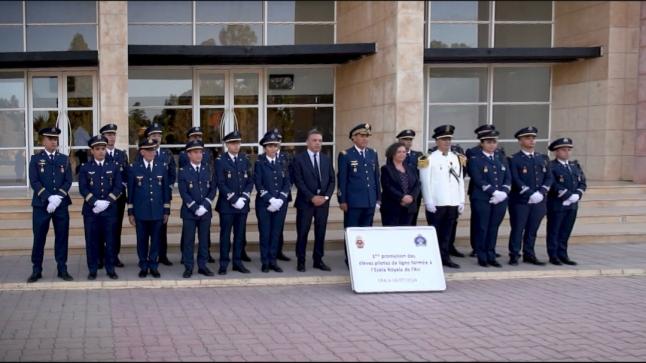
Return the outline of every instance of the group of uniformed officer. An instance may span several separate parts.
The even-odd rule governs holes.
[[[117,126],[109,123],[87,142],[92,157],[80,167],[79,188],[82,197],[89,280],[96,279],[98,270],[104,267],[109,278],[118,279],[115,267],[124,267],[119,258],[121,227],[126,201],[129,221],[136,228],[139,277],[160,277],[158,263],[172,265],[167,256],[167,229],[173,185],[177,179],[181,201],[180,216],[183,221],[180,246],[185,278],[190,278],[194,270],[195,232],[198,236],[197,262],[199,274],[214,276],[207,263],[216,261],[210,255],[212,210],[218,211],[220,224],[219,241],[220,250],[218,274],[225,275],[230,262],[234,271],[249,273],[242,261],[250,261],[245,251],[245,232],[252,190],[256,189],[255,211],[258,223],[262,272],[283,272],[276,260],[289,260],[282,252],[283,230],[293,183],[297,189],[297,271],[305,271],[305,249],[312,218],[315,226],[314,267],[326,271],[331,270],[322,260],[330,198],[335,188],[335,173],[330,158],[321,153],[322,134],[314,129],[308,134],[307,149],[292,159],[279,149],[283,137],[277,129],[270,130],[258,141],[265,151],[257,159],[252,173],[250,160],[240,151],[241,133],[235,130],[223,137],[225,152],[214,160],[201,141],[202,129],[193,126],[186,134],[188,142],[180,154],[178,172],[171,152],[160,147],[162,128],[154,122],[146,131],[135,160],[129,166],[125,152],[114,148]],[[454,246],[457,222],[465,207],[464,176],[471,176],[467,193],[470,199],[472,254],[481,266],[501,267],[495,248],[499,227],[508,208],[510,213],[509,265],[517,265],[522,250],[523,262],[545,265],[536,258],[534,247],[537,231],[543,218],[547,215],[547,247],[550,262],[554,264],[577,264],[567,255],[567,243],[576,218],[578,202],[586,188],[585,177],[578,163],[569,160],[573,142],[568,138],[557,139],[548,146],[556,155],[554,161],[535,151],[537,128],[527,126],[516,133],[521,150],[508,158],[497,144],[498,133],[493,125],[482,125],[474,131],[481,143],[466,151],[451,143],[456,127],[444,124],[434,130],[435,148],[427,155],[411,149],[414,130],[404,130],[396,136],[407,151],[405,163],[418,169],[422,192],[413,202],[418,206],[423,203],[428,224],[436,227],[443,265],[460,268],[450,257],[465,257]],[[69,158],[57,151],[60,129],[53,127],[40,130],[44,150],[30,158],[30,183],[34,193],[32,202],[34,235],[32,257],[33,271],[27,282],[34,282],[41,278],[45,238],[52,219],[55,231],[55,255],[59,277],[67,281],[72,280],[66,268],[70,198],[68,194],[72,181]],[[377,152],[368,146],[371,129],[369,124],[362,123],[349,130],[353,146],[338,153],[338,205],[344,213],[344,228],[370,226],[381,203],[380,170]]]

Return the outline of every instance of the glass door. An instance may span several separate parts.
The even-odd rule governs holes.
[[[97,133],[96,90],[96,77],[94,72],[33,72],[29,74],[29,121],[31,126],[30,145],[32,154],[42,151],[38,132],[41,128],[57,126],[62,132],[59,140],[59,151],[70,156],[70,159],[74,181],[77,182],[80,165],[88,160],[89,154],[87,143],[91,136]]]
[[[222,137],[235,129],[239,130],[242,136],[243,151],[255,159],[259,149],[257,142],[264,132],[265,126],[259,122],[263,119],[261,103],[262,101],[261,70],[255,70],[237,69],[221,70],[198,70],[197,77],[199,96],[199,105],[196,111],[200,115],[194,115],[195,126],[202,126],[204,133],[203,139],[206,146],[211,147],[222,147]]]

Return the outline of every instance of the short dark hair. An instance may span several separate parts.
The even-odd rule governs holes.
[[[321,133],[318,129],[314,128],[314,129],[309,130],[307,134],[306,140],[309,139],[310,136],[313,135],[317,134],[322,136],[322,131]]]
[[[405,148],[404,144],[400,142],[395,142],[388,147],[386,151],[386,158],[387,163],[391,164],[393,163],[393,159],[397,152],[397,151],[400,147],[404,147]]]

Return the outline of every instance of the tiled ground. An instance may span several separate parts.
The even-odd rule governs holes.
[[[526,279],[449,282],[447,291],[440,293],[376,294],[359,295],[352,293],[348,285],[174,289],[0,291],[0,360],[46,361],[55,360],[213,360],[240,361],[279,360],[292,361],[475,360],[513,361],[524,360],[585,360],[642,361],[646,359],[646,277],[598,277],[594,278]]]

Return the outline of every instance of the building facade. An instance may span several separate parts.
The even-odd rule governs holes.
[[[323,134],[325,152],[332,155],[349,146],[348,131],[360,121],[373,125],[371,144],[382,155],[399,130],[410,128],[416,131],[415,149],[425,150],[433,145],[432,128],[448,122],[456,126],[456,142],[466,147],[476,143],[473,131],[479,124],[494,123],[501,132],[501,143],[509,153],[518,149],[512,133],[529,124],[539,128],[539,149],[545,151],[549,140],[566,135],[575,139],[575,153],[590,179],[646,182],[646,36],[640,37],[646,22],[646,8],[641,2],[515,1],[410,1],[354,2],[314,1],[136,1],[0,1],[0,188],[28,187],[28,156],[40,150],[37,132],[41,127],[57,125],[63,130],[60,151],[71,155],[76,178],[79,164],[87,159],[86,141],[108,122],[119,125],[118,147],[134,151],[145,127],[154,121],[163,125],[165,146],[177,154],[185,142],[185,131],[192,126],[203,126],[205,145],[219,150],[222,135],[236,128],[242,132],[244,150],[253,156],[261,152],[257,142],[267,129],[280,128],[287,150],[302,150],[307,131],[316,126]]]

